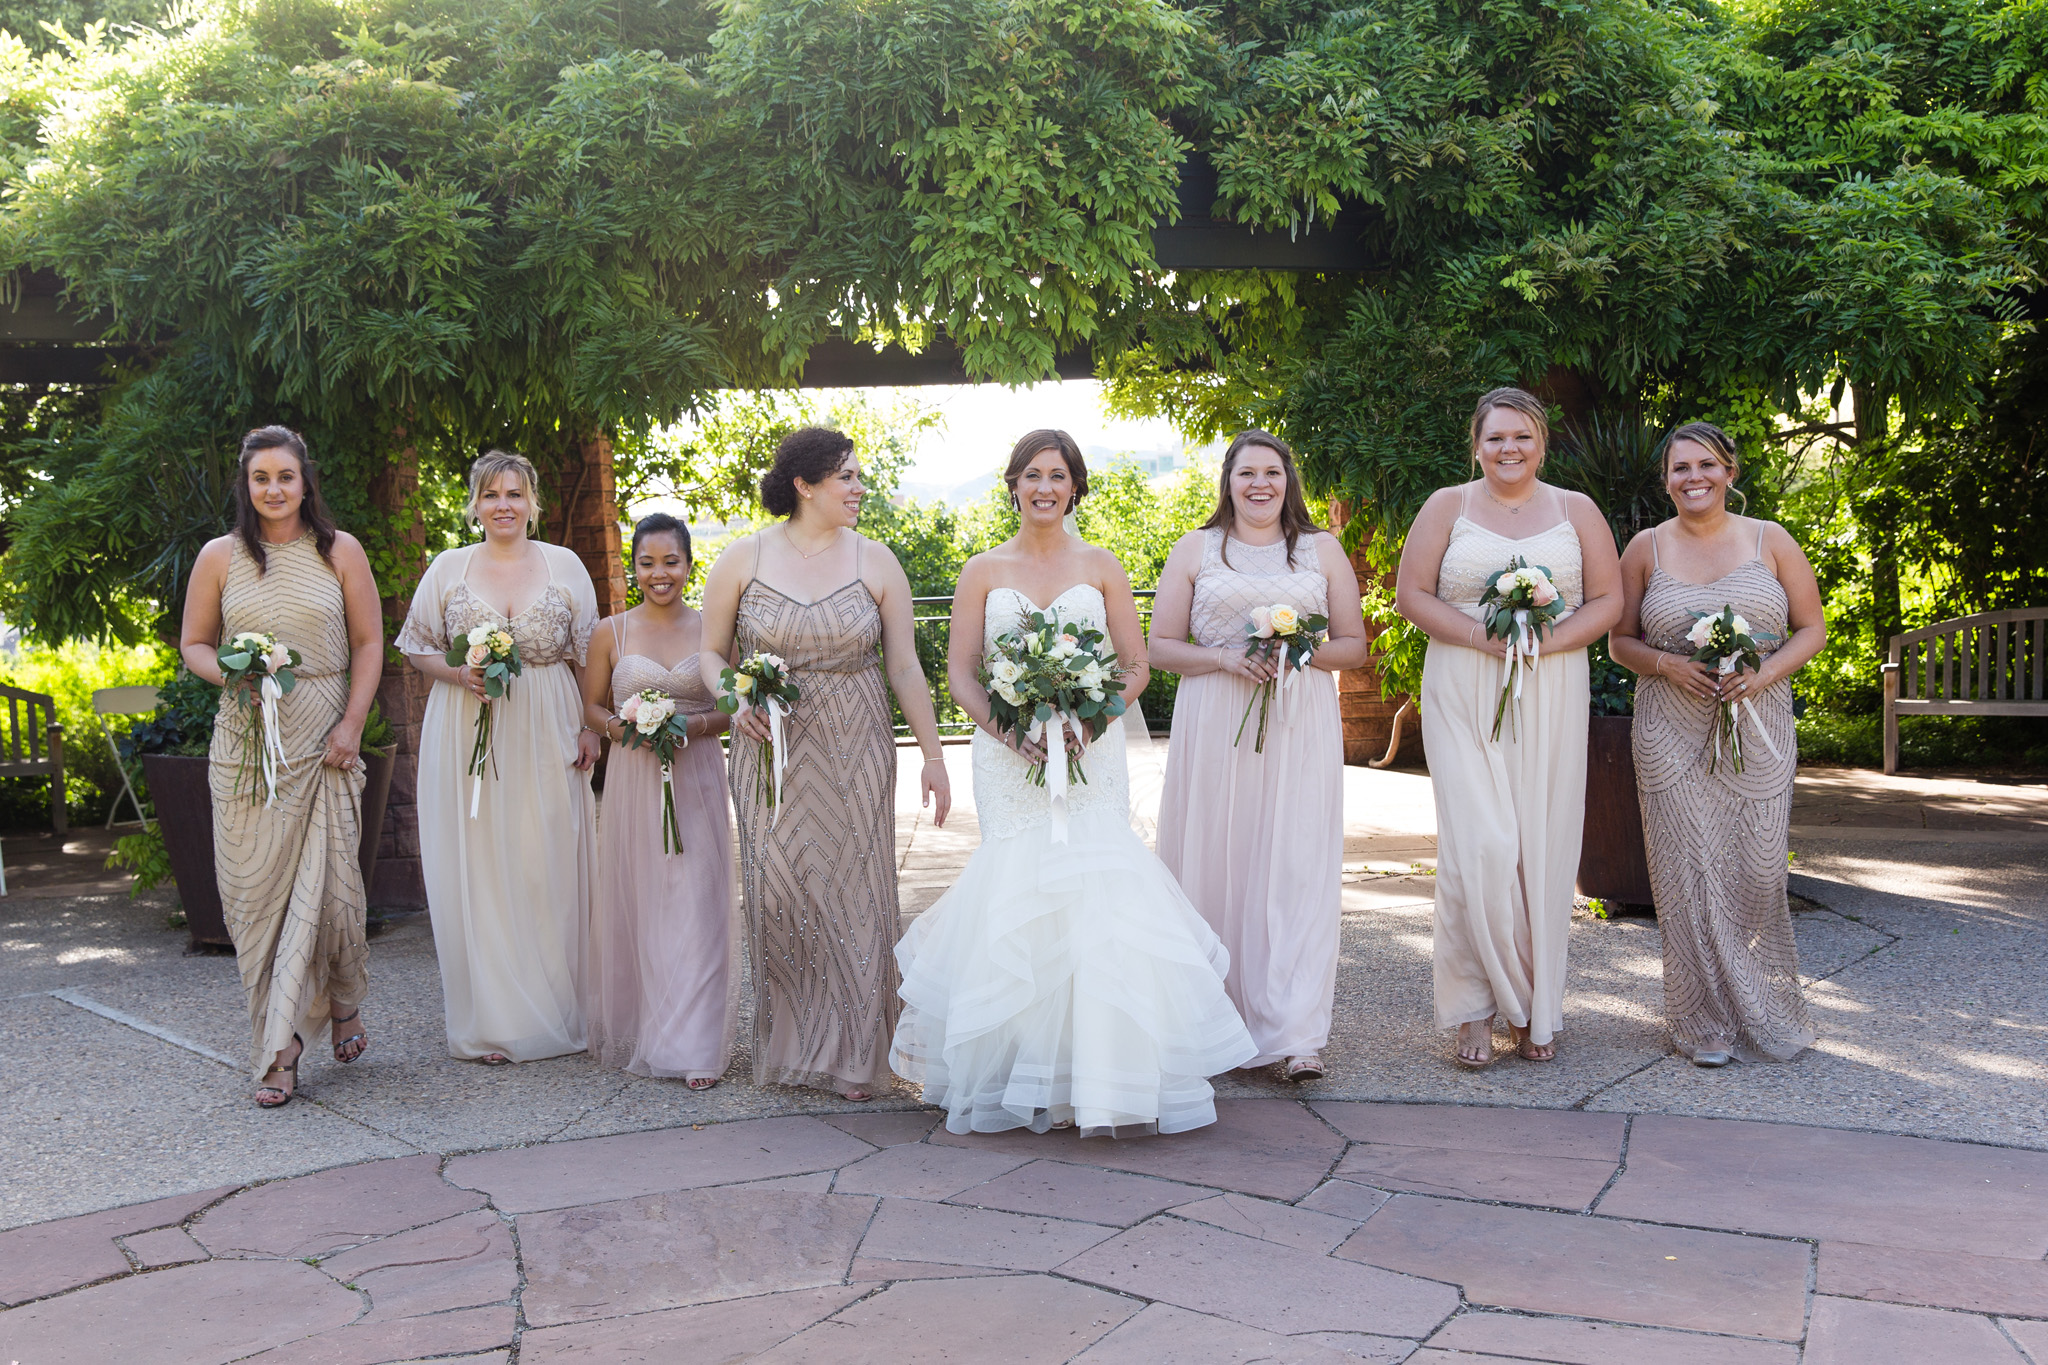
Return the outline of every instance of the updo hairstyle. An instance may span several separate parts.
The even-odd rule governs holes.
[[[796,513],[800,500],[794,483],[799,478],[809,484],[821,483],[838,470],[855,447],[852,439],[840,431],[826,427],[808,426],[792,431],[779,443],[773,465],[760,483],[760,497],[765,510],[776,517],[790,517]]]
[[[1730,470],[1729,491],[1739,502],[1738,514],[1746,514],[1747,501],[1745,493],[1734,485],[1742,473],[1742,462],[1736,442],[1725,430],[1710,422],[1695,421],[1683,424],[1672,431],[1666,439],[1662,463],[1665,473],[1669,472],[1672,447],[1681,440],[1697,443],[1715,454]]]
[[[1479,444],[1485,419],[1495,408],[1508,408],[1528,417],[1547,455],[1549,436],[1546,404],[1539,397],[1518,387],[1500,387],[1489,391],[1477,401],[1470,426],[1470,441],[1473,458],[1476,464]]]
[[[542,508],[538,493],[538,473],[532,462],[522,454],[495,449],[487,451],[473,463],[469,481],[470,494],[465,514],[471,525],[480,525],[479,505],[482,493],[503,474],[510,473],[516,476],[522,493],[530,505],[526,530],[529,535],[536,533]]]
[[[678,540],[686,562],[695,563],[691,539],[687,526],[679,519],[668,513],[656,512],[643,517],[635,523],[628,560],[637,564],[638,551],[643,539],[650,535],[667,534],[674,535]]]
[[[1017,486],[1022,475],[1037,455],[1049,449],[1057,450],[1066,464],[1073,490],[1067,512],[1074,512],[1088,491],[1088,477],[1084,459],[1074,438],[1061,429],[1038,429],[1027,433],[1014,446],[1003,477],[1015,507]]]

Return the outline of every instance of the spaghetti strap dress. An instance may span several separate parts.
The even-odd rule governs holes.
[[[1262,753],[1257,746],[1256,687],[1250,680],[1222,671],[1185,676],[1177,694],[1159,820],[1159,855],[1231,955],[1227,989],[1260,1051],[1248,1066],[1319,1053],[1328,1044],[1341,925],[1342,822],[1342,737],[1334,676],[1313,668],[1290,679],[1282,708],[1271,715]],[[1226,539],[1221,527],[1208,530],[1195,583],[1190,625],[1196,645],[1242,650],[1250,609],[1285,602],[1304,615],[1328,613],[1328,586],[1308,537],[1298,543],[1291,563],[1284,540],[1260,547]]]
[[[670,854],[663,846],[661,764],[651,748],[612,744],[607,760],[599,836],[598,888],[593,907],[586,997],[590,1054],[603,1065],[654,1078],[715,1079],[724,1075],[730,1058],[739,1004],[739,944],[724,755],[715,736],[694,741],[677,753],[670,775],[681,850]],[[613,710],[639,691],[656,690],[675,700],[680,714],[709,714],[715,709],[694,653],[672,666],[629,649],[623,616],[608,622],[614,634]]]
[[[362,773],[324,766],[327,737],[347,709],[350,651],[342,584],[309,533],[295,542],[265,546],[266,565],[261,570],[237,537],[221,598],[222,641],[242,632],[270,633],[302,656],[294,688],[278,703],[283,754],[274,801],[256,784],[248,712],[239,699],[224,691],[209,754],[217,881],[249,1011],[251,1073],[257,1080],[297,1032],[307,1038],[333,1014],[346,1015],[360,1005],[367,991],[365,894],[358,857]]]
[[[1637,683],[1632,743],[1652,886],[1662,940],[1665,1011],[1671,1042],[1688,1059],[1700,1051],[1727,1051],[1743,1061],[1788,1061],[1817,1038],[1805,1001],[1787,899],[1787,849],[1797,750],[1790,683],[1785,679],[1756,694],[1742,714],[1744,770],[1736,774],[1724,753],[1714,761],[1715,702],[1693,696],[1664,678],[1650,674]],[[1717,613],[1731,604],[1753,629],[1779,638],[1758,643],[1766,656],[1788,635],[1789,603],[1781,584],[1761,558],[1761,528],[1755,556],[1715,582],[1693,585],[1654,565],[1641,607],[1641,638],[1654,648],[1683,657],[1695,652],[1686,637],[1699,613]]]
[[[890,1086],[888,1050],[899,1012],[897,963],[892,951],[900,930],[895,835],[896,750],[887,691],[877,654],[883,627],[879,608],[859,574],[857,549],[855,578],[812,602],[799,601],[753,577],[742,592],[735,622],[740,657],[764,651],[783,657],[800,696],[784,723],[783,785],[777,811],[768,809],[766,746],[737,733],[732,740],[728,774],[739,831],[742,901],[748,933],[754,1009],[752,1051],[755,1082],[873,1092]]]
[[[1422,727],[1438,822],[1433,948],[1436,1023],[1444,1030],[1498,1016],[1527,1031],[1533,1044],[1548,1044],[1561,1029],[1567,952],[1583,830],[1590,692],[1587,651],[1541,652],[1510,723],[1492,739],[1504,661],[1492,653],[1434,640],[1426,653],[1422,694]],[[1459,516],[1438,574],[1437,596],[1477,621],[1487,579],[1516,556],[1548,569],[1568,612],[1584,601],[1582,550],[1569,519],[1520,539],[1501,535]]]
[[[496,1052],[520,1062],[584,1052],[583,955],[596,867],[595,813],[588,773],[574,768],[583,709],[572,665],[584,663],[597,612],[594,588],[579,558],[565,547],[535,541],[530,546],[545,556],[550,580],[534,603],[508,619],[471,590],[465,579],[478,546],[448,550],[435,558],[418,588],[396,646],[408,654],[443,654],[450,640],[484,624],[511,631],[524,668],[496,702],[489,762],[477,792],[467,770],[480,703],[466,688],[437,680],[429,694],[421,734],[417,801],[422,867],[443,987],[450,1055],[469,1060]]]

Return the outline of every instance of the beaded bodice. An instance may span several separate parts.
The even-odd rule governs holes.
[[[1190,622],[1194,643],[1206,647],[1244,644],[1249,612],[1255,607],[1287,603],[1303,615],[1328,615],[1328,584],[1317,562],[1314,547],[1305,540],[1297,542],[1291,565],[1284,540],[1268,545],[1249,545],[1234,539],[1227,540],[1221,527],[1205,531],[1204,556],[1195,580]]]

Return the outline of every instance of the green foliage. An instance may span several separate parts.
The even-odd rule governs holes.
[[[119,760],[109,748],[92,707],[92,695],[98,689],[135,685],[161,685],[171,674],[176,658],[168,649],[154,645],[119,647],[77,642],[58,648],[28,644],[0,663],[0,682],[52,696],[64,731],[67,815],[79,824],[104,820],[121,789]],[[0,778],[0,822],[11,828],[47,826],[49,809],[48,780],[43,778]],[[140,771],[131,766],[131,781],[141,790]],[[124,799],[121,809],[132,818]]]
[[[134,874],[128,891],[131,899],[172,880],[173,873],[160,822],[150,824],[147,829],[118,837],[105,863],[106,868],[124,870]]]
[[[1906,716],[1900,718],[1900,760],[1902,768],[1946,768],[2048,770],[2048,723],[2032,718]],[[1835,714],[1810,710],[1796,721],[1800,758],[1808,763],[1871,768],[1882,766],[1882,725],[1880,716]]]

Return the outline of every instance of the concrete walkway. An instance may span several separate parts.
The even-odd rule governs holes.
[[[402,917],[372,944],[371,1053],[348,1069],[311,1047],[300,1102],[270,1114],[248,1105],[242,1001],[231,958],[186,955],[160,900],[78,895],[0,900],[0,1164],[0,1304],[0,1362],[231,1360],[378,1362],[518,1350],[518,1361],[810,1359],[1446,1360],[1456,1350],[1558,1362],[1857,1361],[2048,1361],[2048,787],[1820,770],[1802,776],[1794,811],[1796,927],[1822,1041],[1793,1064],[1700,1072],[1669,1055],[1660,1026],[1659,937],[1653,921],[1576,920],[1560,1060],[1464,1073],[1428,1020],[1433,808],[1425,775],[1348,770],[1344,946],[1330,1080],[1297,1090],[1263,1073],[1221,1078],[1223,1123],[1197,1134],[1122,1142],[938,1135],[908,1090],[857,1107],[820,1093],[746,1084],[747,1057],[710,1093],[603,1071],[579,1057],[490,1071],[443,1054],[438,979],[424,916]],[[971,808],[938,831],[906,804],[898,830],[908,914],[930,905],[977,842]],[[49,852],[51,889],[70,876]]]

